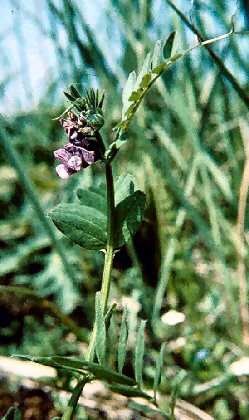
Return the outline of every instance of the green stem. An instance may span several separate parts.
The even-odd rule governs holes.
[[[105,256],[105,261],[103,271],[101,291],[101,297],[102,309],[104,316],[107,311],[107,306],[110,287],[112,265],[113,261],[113,251],[114,245],[113,241],[114,237],[114,218],[115,208],[114,187],[111,162],[107,161],[105,164],[106,177],[107,199],[107,244]],[[68,406],[61,420],[72,420],[75,409],[77,407],[78,401],[86,381],[85,377],[83,380],[80,380],[74,390]],[[92,361],[94,357],[94,348],[96,339],[97,329],[95,322],[92,332],[88,350],[87,359],[88,361]],[[98,139],[102,146],[104,155],[104,144],[102,139],[99,134]]]
[[[114,243],[113,245],[114,227],[114,216],[115,208],[114,189],[111,163],[107,162],[106,165],[106,174],[107,196],[107,247],[105,257],[105,263],[103,272],[101,292],[102,310],[105,316],[107,307],[110,285],[111,272],[112,268],[113,256],[113,251]]]
[[[62,420],[72,420],[77,406],[78,400],[81,394],[85,384],[88,382],[88,378],[86,376],[83,380],[78,383],[74,389],[66,410],[63,416],[62,415]]]
[[[111,274],[113,258],[113,245],[114,223],[115,200],[114,197],[114,188],[112,172],[112,167],[110,162],[105,162],[106,176],[107,200],[107,246],[105,256],[105,260],[102,278],[101,295],[102,309],[104,316],[106,312],[109,293],[110,287]],[[94,348],[96,337],[97,329],[95,322],[91,337],[88,350],[88,354],[87,358],[89,361],[93,360],[94,354]]]

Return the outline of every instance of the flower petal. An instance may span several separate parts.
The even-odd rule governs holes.
[[[96,159],[95,158],[96,153],[93,151],[89,151],[83,148],[81,148],[81,151],[84,159],[89,165],[95,162]]]
[[[57,166],[56,167],[56,171],[60,178],[64,179],[68,179],[72,173],[73,172],[69,173],[68,170],[68,169],[65,165],[61,164]]]
[[[68,163],[68,167],[73,170],[78,172],[82,167],[83,161],[82,163],[82,159],[81,157],[77,155],[73,155],[69,160]]]
[[[59,149],[55,151],[54,150],[54,155],[56,159],[60,160],[63,164],[67,165],[69,158],[70,160],[71,155],[64,147],[63,149]]]

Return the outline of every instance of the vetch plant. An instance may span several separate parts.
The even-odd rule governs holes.
[[[138,230],[143,219],[146,200],[144,192],[136,190],[133,177],[129,174],[124,174],[117,179],[113,177],[112,163],[121,147],[128,139],[127,130],[141,102],[151,87],[165,70],[176,61],[198,47],[231,36],[233,32],[211,40],[198,43],[185,51],[172,54],[175,50],[174,46],[175,32],[172,32],[165,43],[157,40],[154,50],[147,55],[139,73],[134,72],[130,74],[122,96],[123,107],[121,121],[115,128],[115,140],[106,148],[100,132],[104,124],[104,96],[91,89],[83,95],[71,84],[65,94],[70,104],[63,114],[58,117],[67,137],[66,145],[53,152],[55,157],[60,162],[55,169],[59,177],[66,180],[71,176],[80,176],[80,171],[100,160],[105,170],[106,185],[87,189],[79,188],[76,192],[76,200],[72,203],[62,203],[50,211],[49,215],[56,227],[73,242],[86,249],[104,252],[105,257],[102,277],[101,290],[96,294],[95,305],[95,318],[87,354],[84,360],[55,356],[49,357],[19,356],[42,364],[62,369],[77,376],[77,384],[73,391],[67,408],[63,416],[64,420],[72,420],[84,385],[95,379],[99,379],[107,382],[111,390],[129,397],[142,397],[154,403],[156,411],[166,418],[174,419],[175,395],[167,413],[158,406],[157,394],[163,367],[163,346],[156,363],[152,397],[145,391],[143,383],[143,363],[145,347],[144,336],[146,321],[142,320],[138,329],[134,355],[135,367],[134,365],[135,378],[129,377],[122,373],[126,355],[128,331],[127,326],[127,312],[125,308],[123,312],[117,348],[117,361],[118,371],[109,368],[106,363],[108,348],[107,334],[115,307],[108,304],[113,258],[120,248],[128,242]]]

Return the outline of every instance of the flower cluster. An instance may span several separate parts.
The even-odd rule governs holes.
[[[68,143],[61,149],[59,149],[54,152],[54,156],[62,163],[55,168],[61,179],[67,179],[72,175],[77,172],[100,159],[101,155],[100,146],[95,136],[94,137],[95,132],[88,124],[87,120],[82,117],[77,117],[74,113],[70,111],[67,119],[61,119],[60,122],[66,133],[68,138]]]
[[[71,84],[68,89],[68,93],[65,90],[64,94],[71,103],[70,107],[61,115],[58,119],[67,113],[68,119],[61,118],[60,122],[66,133],[68,138],[68,143],[61,149],[55,150],[54,156],[62,163],[56,167],[57,174],[63,179],[67,179],[75,173],[97,161],[102,157],[103,145],[101,138],[98,131],[104,124],[104,119],[102,109],[104,98],[104,94],[100,97],[97,89],[96,93],[92,88],[87,92],[85,97],[82,97],[76,88]],[[72,112],[72,108],[77,113]]]

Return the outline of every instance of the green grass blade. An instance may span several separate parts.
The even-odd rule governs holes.
[[[156,361],[156,366],[154,380],[153,385],[154,399],[156,402],[156,395],[161,378],[163,366],[163,355],[165,346],[163,345],[161,345],[160,353],[159,354]]]
[[[105,364],[106,342],[106,329],[104,317],[102,309],[101,300],[101,293],[97,291],[96,296],[95,304],[96,318],[96,326],[97,330],[96,339],[95,350],[96,348],[96,353],[99,363],[104,366]]]
[[[144,347],[144,334],[146,322],[146,320],[142,320],[141,322],[137,333],[137,337],[135,351],[135,375],[136,381],[139,385],[141,387],[143,386],[143,382],[142,375],[143,367]]]
[[[126,349],[128,336],[127,323],[127,308],[125,307],[123,311],[121,325],[119,338],[118,351],[118,371],[121,375],[124,364],[126,356]]]

